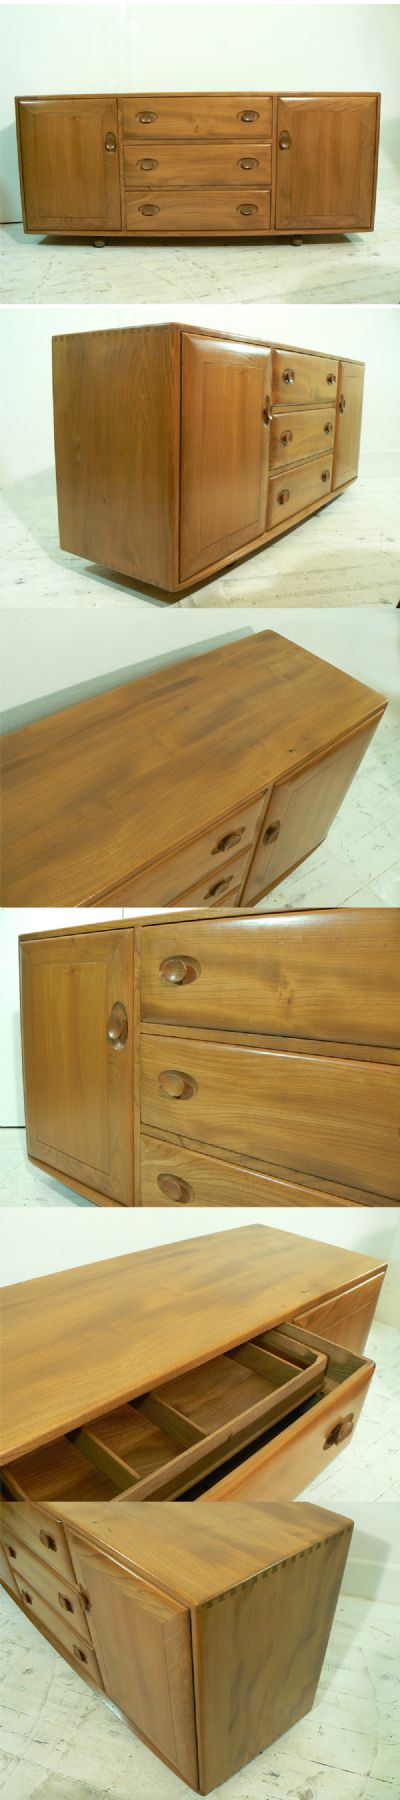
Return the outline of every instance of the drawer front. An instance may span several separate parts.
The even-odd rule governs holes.
[[[374,1369],[373,1363],[365,1362],[335,1389],[277,1434],[272,1440],[215,1483],[202,1497],[204,1501],[233,1499],[266,1502],[295,1500],[315,1477],[328,1467],[346,1446],[354,1432]],[[329,1340],[313,1338],[313,1343],[329,1351]]]
[[[1,1501],[1,1516],[2,1534],[5,1542],[9,1531],[16,1535],[21,1545],[38,1556],[57,1577],[74,1583],[74,1572],[65,1535],[62,1526],[38,1507],[27,1501],[5,1501]],[[12,1469],[7,1475],[7,1485],[12,1489]]]
[[[395,909],[367,909],[361,917],[359,910],[243,917],[239,919],[179,921],[144,926],[142,937],[141,988],[142,1021],[259,1034],[267,1039],[279,1036],[296,1041],[295,1048],[310,1052],[314,1042],[400,1048],[400,913]]]
[[[372,1192],[393,1199],[399,1199],[398,1136],[399,1068],[301,1055],[240,1048],[174,1037],[142,1037],[142,1125],[183,1135],[198,1145],[210,1145],[275,1165],[287,1176],[287,1171]]]
[[[240,892],[240,888],[243,883],[246,865],[245,859],[241,858],[226,868],[219,868],[212,876],[208,875],[202,882],[178,896],[178,905],[184,904],[190,907],[204,904],[210,907],[221,905],[227,900],[232,904],[233,896]]]
[[[12,1572],[12,1568],[2,1544],[0,1543],[0,1581],[7,1586],[14,1594],[18,1594],[18,1589]]]
[[[271,425],[270,438],[270,469],[281,468],[319,453],[325,454],[333,450],[335,429],[335,414],[334,405],[306,410],[293,410],[274,415]]]
[[[274,476],[270,480],[268,486],[267,515],[267,530],[284,523],[318,501],[322,502],[330,492],[332,484],[332,475],[333,457],[331,453]]]
[[[296,1322],[311,1332],[316,1331],[330,1341],[359,1353],[363,1351],[374,1316],[377,1302],[384,1278],[383,1273],[366,1278],[349,1291],[335,1296],[299,1315]]]
[[[56,1613],[45,1599],[35,1591],[32,1585],[17,1578],[17,1584],[20,1596],[33,1623],[43,1626],[57,1648],[64,1648],[73,1661],[77,1671],[91,1678],[97,1686],[102,1687],[102,1681],[96,1657],[91,1646],[86,1640],[82,1640],[73,1625],[69,1625],[60,1615]]]
[[[264,94],[232,94],[180,95],[141,95],[121,97],[119,102],[124,135],[144,142],[162,138],[195,139],[203,137],[237,139],[244,143],[272,137],[272,99]]]
[[[262,798],[235,812],[200,838],[195,840],[161,863],[153,865],[136,876],[128,877],[111,892],[114,901],[122,900],[124,904],[132,903],[158,905],[166,905],[176,899],[178,895],[196,883],[206,887],[211,884],[215,874],[225,873],[223,865],[230,863],[235,856],[250,850],[262,811],[270,790],[266,790]]]
[[[126,228],[136,235],[152,235],[165,232],[194,234],[198,231],[213,233],[225,232],[239,235],[263,232],[270,227],[270,192],[266,189],[239,185],[235,188],[182,188],[144,187],[126,191]]]
[[[4,1534],[4,1543],[19,1589],[23,1586],[33,1589],[80,1637],[91,1641],[82,1597],[74,1587],[65,1582],[50,1569],[47,1563],[41,1561],[10,1532]]]
[[[337,395],[339,360],[309,353],[286,350],[277,350],[273,352],[272,367],[272,404],[284,407],[291,405],[335,402]]]
[[[124,141],[124,180],[126,189],[137,188],[145,182],[158,186],[165,183],[175,188],[205,185],[236,187],[263,185],[270,186],[272,177],[272,146],[258,142],[252,143],[249,150],[239,143],[203,142],[176,143],[172,140],[163,142],[155,140],[147,150],[143,143]]]
[[[162,1139],[141,1135],[141,1204],[155,1206],[194,1205],[261,1206],[270,1204],[279,1205],[326,1205],[328,1195],[316,1188],[277,1178],[251,1169],[223,1161],[216,1156],[208,1156]],[[329,1194],[329,1203],[337,1205],[346,1203]]]

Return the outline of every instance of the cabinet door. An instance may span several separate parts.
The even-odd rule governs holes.
[[[374,95],[346,95],[279,99],[278,103],[277,144],[276,229],[322,230],[326,228],[359,229],[370,227],[373,221],[375,154],[377,117],[377,100]]]
[[[262,534],[266,528],[266,509],[270,432],[268,396],[271,384],[271,353],[261,347],[206,338],[184,332],[182,344],[181,580],[212,566]]]
[[[110,1198],[129,1204],[132,1199],[133,1131],[133,932],[129,929],[69,935],[21,943],[21,1000],[27,1139],[29,1153],[52,1170],[67,1175]]]
[[[339,376],[334,455],[333,490],[338,488],[357,476],[358,469],[362,415],[364,380],[364,366],[357,363],[339,363]]]
[[[344,797],[375,728],[375,720],[373,725],[364,728],[343,744],[323,757],[320,762],[293,778],[275,785],[263,828],[242,896],[242,904],[250,905],[268,889],[276,884],[322,842]]]
[[[135,1576],[123,1567],[71,1539],[71,1546],[77,1577],[89,1599],[88,1622],[107,1695],[126,1714],[138,1731],[192,1786],[197,1787],[197,1764],[190,1621],[187,1608]]]
[[[112,97],[92,97],[19,101],[18,112],[22,182],[27,228],[31,230],[67,231],[117,230],[121,227],[117,103]]]

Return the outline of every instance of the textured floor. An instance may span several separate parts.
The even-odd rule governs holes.
[[[400,598],[400,514],[398,506],[398,479],[386,472],[379,476],[359,478],[339,499],[261,552],[222,572],[220,576],[174,604],[185,608],[359,606],[378,604],[395,607]],[[93,608],[111,604],[144,610],[165,605],[159,596],[148,594],[136,585],[59,549],[54,471],[47,471],[20,482],[3,493],[0,516],[2,563],[0,571],[0,604],[10,606],[70,607]]]
[[[400,1652],[400,1610],[394,1606],[347,1597],[340,1599],[313,1711],[271,1748],[214,1792],[227,1800],[339,1800],[395,1800],[398,1793],[399,1734],[397,1669]],[[2,1698],[4,1758],[0,1775],[0,1792],[6,1800],[133,1800],[133,1795],[145,1800],[176,1800],[192,1792],[137,1739],[116,1712],[100,1696],[93,1694],[3,1594],[2,1633]]]
[[[298,302],[397,302],[399,297],[399,187],[386,185],[397,180],[395,172],[382,167],[386,186],[378,191],[375,231],[370,234],[317,239],[296,247],[284,239],[260,244],[203,242],[151,244],[108,243],[100,250],[92,242],[66,241],[24,236],[21,224],[4,225],[0,237],[2,301],[11,302],[87,301],[223,301],[292,300]]]

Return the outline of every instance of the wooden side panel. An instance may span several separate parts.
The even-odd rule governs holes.
[[[111,97],[92,96],[71,98],[24,99],[17,102],[21,161],[27,228],[31,231],[68,231],[119,230],[121,226],[117,107],[117,100]]]
[[[241,898],[244,905],[251,905],[269,888],[274,886],[297,864],[319,845],[325,837],[372,737],[376,723],[356,734],[298,776],[278,784],[273,791],[254,857]]]
[[[363,1187],[381,1196],[400,1200],[400,1175],[398,1153],[400,1069],[386,1065],[232,1047],[195,1039],[142,1037],[142,1124],[186,1136],[194,1145],[235,1151],[276,1166],[276,1172],[291,1172],[347,1184],[349,1189]]]
[[[361,432],[364,382],[364,368],[357,363],[344,362],[339,364],[339,376],[333,478],[332,489],[337,489],[357,476],[358,468]]]
[[[312,1705],[329,1638],[353,1527],[344,1522],[336,1535],[322,1541],[299,1556],[277,1562],[251,1580],[217,1598],[216,1602],[196,1609],[193,1626],[199,1729],[200,1791],[207,1794],[289,1729]]]
[[[266,1039],[278,1034],[309,1050],[315,1042],[400,1048],[400,911],[394,908],[357,910],[348,908],[236,918],[167,921],[143,926],[141,1021],[176,1026],[259,1033]],[[180,981],[168,979],[168,967],[177,959],[185,964],[189,974]]]
[[[181,580],[187,578],[250,541],[266,529],[266,506],[270,437],[267,400],[271,377],[271,354],[261,346],[208,338],[184,332],[182,339],[182,455],[181,488]]]
[[[316,1331],[332,1342],[347,1347],[359,1355],[363,1351],[374,1316],[377,1303],[384,1278],[383,1274],[367,1278],[353,1289],[331,1298],[299,1315],[298,1324],[310,1331]]]
[[[21,945],[21,1005],[28,1152],[46,1162],[55,1172],[66,1173],[102,1189],[103,1193],[128,1205],[132,1200],[133,1159],[132,1082],[133,1072],[133,931],[129,928],[122,932],[96,933],[81,938],[79,932],[64,940],[50,937]],[[112,1041],[107,1035],[112,1009],[118,1001],[125,1009],[127,1022],[126,1042]]]
[[[118,1564],[92,1551],[69,1534],[69,1543],[78,1580],[89,1598],[88,1624],[107,1693],[144,1736],[193,1786],[197,1786],[197,1765],[190,1624],[188,1610],[153,1587],[137,1579]]]
[[[282,98],[278,101],[277,124],[278,147],[277,154],[276,229],[302,228],[316,230],[335,227],[358,230],[371,227],[373,216],[377,115],[377,95],[345,95]]]
[[[60,537],[62,548],[162,587],[173,588],[178,578],[177,556],[179,453],[179,381],[178,334],[173,327],[151,327],[77,334],[53,338],[53,383],[55,446]]]

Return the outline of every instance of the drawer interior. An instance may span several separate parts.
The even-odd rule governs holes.
[[[281,1328],[223,1354],[68,1434],[53,1445],[37,1449],[18,1461],[8,1477],[13,1494],[39,1502],[47,1500],[142,1499],[175,1497],[250,1444],[254,1443],[266,1430],[287,1421],[309,1397],[322,1392],[326,1374],[328,1356],[301,1332]]]

